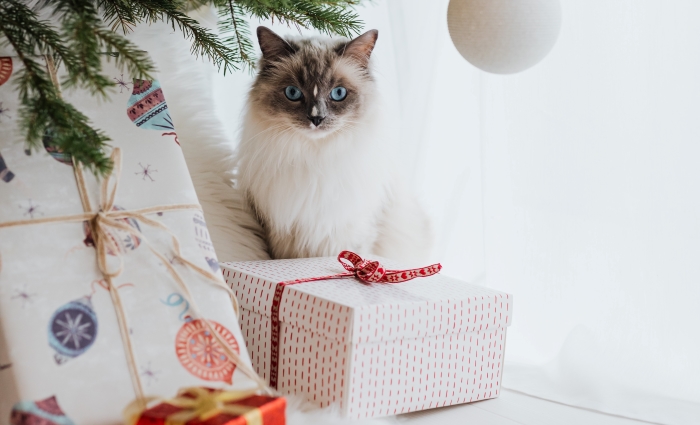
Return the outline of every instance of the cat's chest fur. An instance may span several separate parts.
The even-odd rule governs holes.
[[[273,257],[280,258],[335,255],[342,250],[348,249],[369,253],[375,243],[384,206],[391,195],[392,175],[383,142],[380,138],[376,119],[369,119],[359,128],[333,135],[325,139],[309,140],[289,132],[276,133],[254,118],[246,121],[239,153],[239,183],[263,223]]]

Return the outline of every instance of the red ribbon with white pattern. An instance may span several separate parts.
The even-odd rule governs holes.
[[[325,276],[299,279],[277,283],[274,294],[271,315],[273,321],[271,335],[270,386],[277,390],[279,361],[279,345],[281,321],[279,316],[280,308],[286,286],[307,282],[354,277],[367,284],[375,283],[392,284],[400,283],[420,277],[427,277],[438,273],[442,267],[440,263],[421,268],[402,270],[387,270],[377,261],[363,259],[357,254],[350,251],[342,251],[338,256],[338,260],[348,272]]]

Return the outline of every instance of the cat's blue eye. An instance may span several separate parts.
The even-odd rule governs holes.
[[[301,99],[302,95],[302,93],[300,89],[294,86],[287,86],[285,89],[285,94],[288,99],[292,101],[296,101]]]
[[[337,87],[333,88],[330,95],[333,100],[337,101],[341,101],[345,99],[347,95],[347,89],[341,86]]]

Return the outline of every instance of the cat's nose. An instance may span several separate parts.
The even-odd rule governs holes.
[[[325,119],[325,117],[317,116],[311,116],[307,118],[317,127],[319,126],[321,122]]]

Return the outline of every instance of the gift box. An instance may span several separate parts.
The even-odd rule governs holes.
[[[334,258],[319,258],[222,263],[225,280],[235,292],[241,305],[239,320],[254,366],[258,374],[283,393],[301,394],[321,406],[337,403],[344,415],[354,418],[390,415],[493,398],[500,394],[506,331],[511,322],[513,297],[508,294],[470,284],[438,274],[397,283],[393,281],[432,274],[436,267],[404,271],[400,264],[381,259],[381,264],[396,271],[388,271],[376,263],[355,258],[350,267],[341,253],[344,267]],[[382,273],[392,277],[373,279]]]
[[[28,151],[17,125],[20,107],[14,79],[23,66],[16,58],[0,58],[5,77],[0,85],[0,423],[27,424],[39,423],[82,424],[120,423],[125,405],[148,396],[172,396],[179,388],[198,386],[244,390],[258,389],[264,384],[252,370],[228,287],[224,284],[207,229],[168,110],[164,90],[157,81],[134,80],[107,63],[103,71],[118,83],[107,99],[97,99],[81,91],[64,91],[63,96],[86,115],[94,125],[112,138],[113,173],[101,180],[74,164],[71,158],[53,146],[51,129],[44,134],[42,151]],[[60,67],[56,81],[62,78]]]
[[[172,399],[151,401],[152,407],[140,406],[136,402],[129,406],[125,413],[125,425],[132,425],[285,425],[285,412],[286,402],[284,398],[258,395],[243,391],[224,391],[207,388],[189,388],[181,390],[176,398]]]

